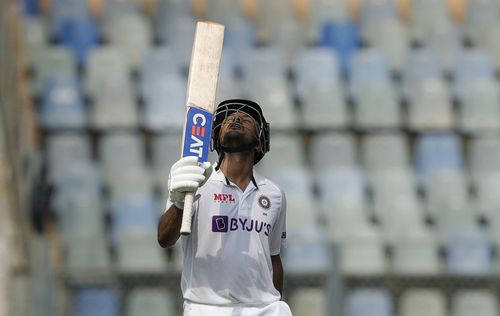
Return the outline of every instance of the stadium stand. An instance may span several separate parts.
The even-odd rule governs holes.
[[[498,79],[500,60],[500,2],[493,0],[307,0],[293,1],[167,0],[51,0],[19,0],[22,26],[23,65],[29,76],[29,95],[39,128],[40,174],[32,179],[32,199],[41,205],[32,208],[34,227],[44,227],[32,243],[31,305],[41,316],[64,315],[179,315],[183,303],[178,292],[182,253],[178,245],[166,252],[156,244],[156,223],[167,199],[166,183],[170,166],[178,158],[188,64],[196,20],[207,18],[226,24],[226,36],[217,100],[242,97],[253,99],[262,105],[272,129],[271,150],[256,168],[283,187],[288,199],[288,242],[283,254],[286,279],[285,296],[295,315],[374,316],[499,316],[500,178],[500,101]],[[3,173],[3,139],[19,140],[12,132],[0,137],[0,177]],[[13,115],[0,112],[1,131],[8,130],[4,122],[18,124]],[[342,314],[329,311],[332,302],[341,302]],[[4,257],[4,236],[0,233],[0,258]],[[332,283],[341,280],[341,291],[331,291]],[[7,206],[2,205],[3,187],[0,182],[0,215]],[[0,282],[0,316],[3,308],[3,287]],[[0,55],[4,53],[4,36],[0,34]],[[0,60],[0,77],[8,66]],[[0,81],[2,98],[8,83]],[[3,263],[0,259],[0,280],[4,278]],[[23,278],[13,278],[22,290]],[[0,3],[1,28],[4,20]],[[14,315],[28,316],[27,310]]]

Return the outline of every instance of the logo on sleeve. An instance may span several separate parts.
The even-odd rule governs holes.
[[[269,198],[267,196],[263,196],[263,195],[259,197],[258,200],[259,205],[265,210],[267,210],[271,207],[271,203]]]

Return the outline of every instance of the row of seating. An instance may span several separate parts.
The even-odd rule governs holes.
[[[430,288],[409,288],[396,297],[383,288],[354,288],[347,293],[344,308],[346,316],[364,316],[368,315],[379,316],[389,316],[393,315],[406,316],[417,316],[421,315],[432,316],[463,316],[476,314],[483,316],[494,316],[499,315],[499,311],[496,293],[488,290],[457,290],[451,297],[449,301],[444,293],[439,290]],[[306,287],[297,290],[289,300],[295,316],[320,316],[327,315],[330,307],[328,299],[323,289],[311,287]]]
[[[449,86],[434,65],[432,54],[426,51],[417,51],[409,62],[399,90],[391,80],[382,55],[374,50],[359,50],[354,58],[347,93],[339,74],[334,55],[324,49],[316,48],[302,51],[295,68],[296,78],[293,90],[286,79],[286,71],[277,51],[270,49],[255,49],[249,56],[245,71],[246,79],[237,81],[230,61],[224,68],[217,100],[233,97],[251,97],[266,106],[268,119],[276,130],[302,127],[316,129],[324,128],[393,129],[406,128],[417,131],[458,129],[466,133],[500,132],[500,96],[494,72],[486,54],[478,50],[464,52],[453,83]],[[111,47],[94,50],[82,84],[79,79],[68,52],[63,47],[54,47],[44,51],[35,67],[35,77],[34,86],[41,99],[39,110],[41,126],[48,130],[93,128],[97,129],[132,128],[142,126],[151,131],[179,130],[182,126],[185,97],[185,78],[172,60],[167,49],[159,49],[151,51],[142,68],[140,83],[136,87],[119,52]],[[299,101],[299,109],[294,106],[295,95]],[[453,104],[454,97],[459,105],[455,111]],[[137,107],[138,99],[142,100],[144,106]],[[408,106],[401,106],[405,98]],[[90,98],[92,107],[85,100]],[[354,106],[349,106],[349,100],[353,101]]]
[[[297,138],[277,134],[272,141],[273,149],[257,168],[283,187],[288,198],[287,223],[291,236],[297,232],[296,244],[290,243],[288,261],[299,270],[324,271],[329,267],[328,241],[339,243],[347,251],[342,256],[346,273],[381,273],[392,271],[435,274],[442,270],[442,266],[457,273],[492,273],[496,271],[496,259],[492,254],[495,245],[500,241],[497,190],[499,172],[494,152],[500,150],[498,138],[478,138],[472,145],[472,155],[471,182],[477,193],[470,196],[465,176],[464,159],[459,139],[454,135],[425,135],[418,139],[415,151],[416,178],[411,170],[407,140],[400,134],[367,135],[361,144],[366,175],[359,169],[352,136],[347,134],[318,135],[311,146],[322,146],[311,152],[312,168],[306,166],[303,148]],[[54,187],[53,209],[57,214],[62,235],[67,242],[68,262],[88,264],[86,258],[103,258],[91,262],[109,273],[111,258],[107,248],[115,249],[118,271],[163,271],[166,265],[165,257],[155,243],[156,222],[166,199],[165,184],[171,164],[178,159],[179,135],[160,136],[153,140],[152,155],[153,169],[147,161],[143,142],[139,134],[118,134],[104,135],[97,145],[97,161],[92,153],[90,141],[81,135],[54,135],[47,138],[48,179]],[[306,230],[325,231],[324,235],[301,235]],[[395,250],[392,257],[386,257],[386,244]],[[439,255],[442,248],[449,252],[442,263]],[[106,227],[104,220],[107,213],[112,223]],[[301,251],[313,251],[315,255],[304,256]],[[487,222],[487,236],[481,219]],[[320,196],[314,194],[315,182]],[[419,193],[419,187],[425,193],[423,199]],[[491,173],[491,177],[482,177],[486,173]],[[287,168],[281,165],[287,160]],[[91,257],[86,251],[95,253]],[[137,256],[138,252],[148,255]]]
[[[434,10],[435,16],[424,15],[418,17],[410,29],[397,18],[392,0],[386,0],[383,6],[372,0],[375,14],[363,13],[359,22],[350,21],[347,16],[340,17],[336,15],[346,12],[345,4],[330,4],[326,0],[313,9],[311,18],[306,25],[289,16],[291,12],[288,2],[277,5],[265,4],[262,15],[254,21],[241,17],[238,13],[230,15],[215,14],[214,19],[227,24],[226,50],[244,51],[264,37],[269,37],[268,42],[283,48],[290,57],[299,48],[311,44],[329,47],[339,54],[342,68],[348,68],[350,58],[362,44],[381,50],[388,59],[388,63],[392,69],[400,70],[412,48],[412,41],[417,41],[418,45],[427,47],[436,53],[440,65],[447,70],[455,66],[456,58],[464,44],[473,45],[490,51],[497,66],[500,42],[495,34],[500,27],[497,4],[493,1],[487,1],[477,14],[471,9],[473,17],[461,37],[461,28],[453,24],[446,13],[444,3],[435,5],[430,2],[422,1],[423,9]],[[73,51],[80,64],[85,64],[91,51],[100,44],[101,38],[116,45],[124,52],[130,65],[138,66],[141,54],[152,44],[155,37],[162,43],[171,47],[182,56],[190,56],[191,40],[194,33],[194,20],[191,12],[183,4],[174,4],[181,7],[158,15],[156,37],[144,15],[132,10],[120,10],[107,17],[101,25],[92,20],[84,5],[67,2],[73,12],[60,18],[55,14],[52,18],[49,30],[45,30],[43,22],[34,18],[28,19],[27,31],[32,35],[28,37],[35,46],[45,43],[51,33],[57,42],[66,45]],[[232,10],[230,5],[220,7]],[[278,9],[281,14],[275,15]],[[482,2],[477,0],[470,3]],[[162,8],[170,6],[166,4]]]
[[[132,290],[124,297],[123,307],[120,303],[121,299],[116,291],[110,288],[84,288],[77,290],[74,294],[74,303],[72,315],[79,316],[116,316],[120,315],[131,316],[147,315],[154,316],[178,315],[179,308],[177,305],[173,294],[162,288],[155,288],[139,287]]]

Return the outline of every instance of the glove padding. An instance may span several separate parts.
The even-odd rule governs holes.
[[[187,192],[191,192],[194,194],[198,188],[204,184],[210,176],[212,172],[212,165],[208,162],[198,163],[198,158],[194,156],[189,156],[181,158],[171,168],[168,182],[168,186],[170,201],[175,204],[178,208],[183,209],[185,196]]]

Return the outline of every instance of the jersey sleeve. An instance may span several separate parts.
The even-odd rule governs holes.
[[[275,224],[272,230],[270,242],[270,250],[271,256],[278,255],[280,252],[283,244],[286,238],[286,198],[285,193],[281,190],[282,202],[281,200],[280,212]]]

